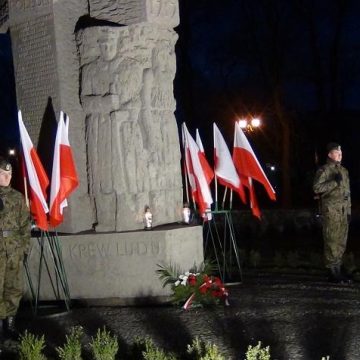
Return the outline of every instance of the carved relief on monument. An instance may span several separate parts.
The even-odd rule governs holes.
[[[178,25],[179,21],[178,4],[178,0],[146,0],[147,16],[147,20],[150,22],[163,23],[170,24],[174,27]]]
[[[86,126],[90,191],[93,198],[97,214],[97,231],[126,230],[141,228],[144,208],[147,203],[152,208],[155,224],[171,222],[179,219],[182,197],[182,187],[180,171],[180,158],[177,127],[174,115],[175,103],[173,92],[173,81],[176,71],[174,48],[177,36],[173,31],[159,28],[155,25],[143,24],[126,27],[94,27],[83,30],[77,35],[81,67],[81,101],[86,115]]]
[[[169,27],[176,27],[179,23],[179,19],[178,0],[110,0],[105,2],[102,0],[90,0],[90,16],[99,19],[107,20],[119,24],[128,25],[146,22],[155,23]]]

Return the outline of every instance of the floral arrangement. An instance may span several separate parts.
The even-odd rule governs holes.
[[[229,306],[228,299],[228,292],[219,277],[208,275],[213,271],[213,266],[208,263],[202,263],[199,268],[195,266],[187,272],[180,271],[177,267],[172,265],[166,266],[159,264],[158,265],[160,269],[157,270],[160,279],[163,283],[163,287],[170,286],[173,292],[172,297],[173,304],[182,305],[184,309],[188,309],[192,306],[203,306],[216,305],[222,303]]]

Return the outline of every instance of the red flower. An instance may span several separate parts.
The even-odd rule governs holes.
[[[196,283],[196,276],[194,274],[190,274],[188,278],[188,282],[190,286],[194,286]]]

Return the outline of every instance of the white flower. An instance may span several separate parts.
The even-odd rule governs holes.
[[[188,271],[183,274],[179,275],[178,280],[174,283],[176,287],[177,286],[180,284],[184,286],[186,286],[188,283],[189,276],[193,276],[196,277],[200,275],[200,273],[191,273]]]
[[[185,275],[181,274],[180,276],[179,274],[179,279],[178,281],[182,284],[180,285],[186,286],[188,279],[188,277],[185,272]]]

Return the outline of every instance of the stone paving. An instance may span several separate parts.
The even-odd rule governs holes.
[[[195,308],[185,311],[177,307],[161,305],[124,307],[75,307],[69,312],[56,313],[46,316],[31,317],[29,309],[23,308],[18,318],[17,325],[20,330],[27,329],[36,334],[44,334],[47,342],[47,357],[56,359],[55,347],[64,343],[66,329],[74,325],[83,325],[86,335],[83,343],[88,343],[99,327],[105,326],[118,336],[121,349],[126,350],[136,336],[150,336],[156,344],[176,354],[181,359],[188,344],[196,337],[216,344],[228,359],[244,359],[248,344],[256,345],[258,341],[270,346],[272,359],[311,360],[320,360],[322,356],[329,355],[331,360],[355,360],[360,358],[360,284],[346,285],[329,285],[323,276],[286,275],[258,273],[250,276],[245,275],[243,284],[230,286],[230,306],[210,309]],[[14,343],[8,341],[6,345],[8,352],[5,359],[13,359]],[[90,359],[89,351],[85,351],[83,359]]]

